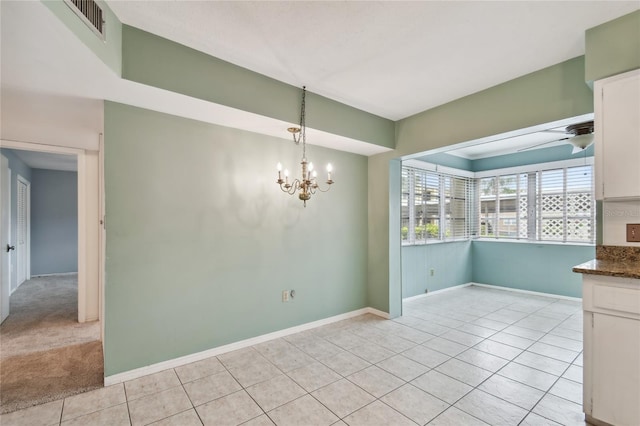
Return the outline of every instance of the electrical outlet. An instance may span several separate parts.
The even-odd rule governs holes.
[[[430,276],[434,276],[435,272],[436,271],[432,268],[431,270],[430,268]]]
[[[288,302],[289,300],[289,292],[288,290],[284,290],[283,292],[282,290],[282,302]]]
[[[640,242],[640,224],[628,224],[626,225],[627,231],[626,235],[627,235],[626,241],[629,242]]]

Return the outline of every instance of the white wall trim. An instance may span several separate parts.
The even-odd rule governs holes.
[[[547,297],[578,302],[582,302],[582,298],[566,296],[548,293],[532,291],[499,286],[472,282],[467,285],[489,288],[498,290],[502,290],[520,293],[538,296]]]
[[[422,294],[405,298],[401,301],[405,302],[409,302],[415,300],[420,299],[431,296],[454,290],[473,285],[473,283],[466,283],[464,284],[458,285],[438,290],[437,290]]]
[[[120,383],[165,370],[174,368],[205,359],[265,342],[329,324],[369,313],[388,319],[389,317],[388,313],[369,307],[368,307],[307,323],[262,335],[192,354],[180,357],[124,372],[105,377],[103,385],[108,386]]]

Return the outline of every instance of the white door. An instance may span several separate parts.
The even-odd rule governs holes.
[[[28,270],[28,259],[29,249],[28,245],[29,235],[28,229],[29,213],[29,182],[18,176],[17,183],[17,225],[16,244],[17,266],[17,287],[26,280],[30,278]]]
[[[8,161],[6,157],[0,155],[0,237],[0,255],[1,259],[0,264],[0,323],[4,321],[9,314],[10,304],[9,254],[9,250],[11,246],[10,241],[8,241],[10,215],[10,172],[8,166]]]

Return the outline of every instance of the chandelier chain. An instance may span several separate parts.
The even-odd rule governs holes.
[[[300,127],[303,149],[303,159],[306,159],[306,86],[303,86],[302,95],[301,107],[300,122]]]

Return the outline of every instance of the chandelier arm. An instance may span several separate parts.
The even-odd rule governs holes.
[[[331,188],[331,186],[328,186],[326,190],[325,188],[324,191],[318,184],[317,189],[318,191],[319,189],[319,191],[324,193],[329,191]]]
[[[287,189],[286,185],[280,184],[280,189],[284,192],[289,193],[287,194],[291,195],[295,194],[298,189],[300,189],[300,182],[298,179],[294,179],[291,183],[289,187]]]

